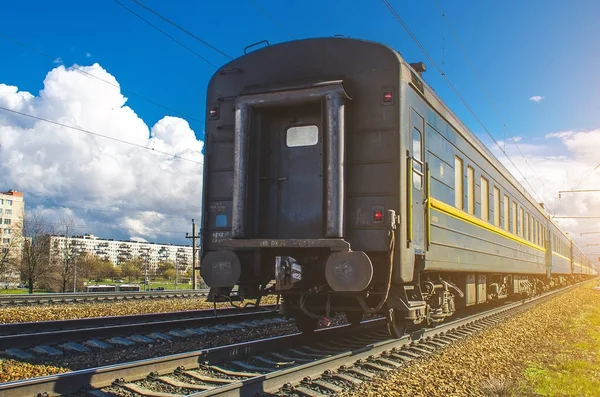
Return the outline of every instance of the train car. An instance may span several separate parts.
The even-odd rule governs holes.
[[[545,211],[423,80],[424,64],[408,64],[397,51],[385,45],[364,40],[341,38],[317,38],[287,42],[251,51],[221,67],[210,80],[207,97],[201,276],[210,288],[209,301],[230,296],[233,287],[238,285],[240,298],[256,298],[265,293],[267,284],[275,279],[274,291],[283,296],[283,313],[294,318],[301,332],[314,330],[320,318],[343,312],[351,324],[359,323],[364,313],[384,313],[391,335],[400,336],[409,324],[441,322],[459,308],[513,296],[528,296],[549,285],[552,269],[571,274],[571,266],[558,260],[570,257],[570,244],[562,252],[563,234],[552,244],[559,231]]]
[[[113,285],[88,285],[86,288],[87,292],[115,292],[117,288]]]
[[[551,238],[549,247],[549,251],[551,264],[551,275],[558,277],[563,277],[570,276],[572,272],[571,244],[565,232],[555,224],[550,224],[550,232]]]
[[[140,287],[139,285],[131,284],[122,284],[117,286],[117,290],[123,292],[131,292],[140,291]]]

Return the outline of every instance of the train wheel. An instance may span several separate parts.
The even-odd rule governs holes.
[[[393,338],[399,338],[403,336],[407,330],[408,324],[404,317],[403,313],[401,311],[394,309],[388,309],[386,316],[387,322],[388,330],[390,334]]]
[[[346,314],[345,315],[348,323],[352,326],[358,326],[360,323],[363,317],[363,313],[359,311],[348,311],[344,313]]]
[[[300,311],[294,314],[295,323],[300,332],[305,333],[310,333],[314,332],[317,327],[318,323],[318,319],[309,316]]]

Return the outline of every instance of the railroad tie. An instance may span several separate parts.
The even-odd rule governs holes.
[[[437,339],[435,340],[431,340],[427,341],[428,344],[436,346],[439,348],[442,348],[450,344],[451,343],[445,340]]]
[[[383,357],[379,357],[373,360],[376,362],[380,362],[387,365],[392,367],[397,368],[402,366],[402,364],[398,363],[398,362],[387,359]]]
[[[177,387],[190,389],[195,390],[209,390],[214,388],[213,386],[194,384],[189,383],[180,381],[177,379],[171,378],[166,376],[162,376],[157,379],[164,383]]]
[[[312,384],[324,389],[328,390],[334,393],[340,393],[345,389],[335,384],[326,382],[319,380],[314,380],[316,381],[312,381]]]
[[[233,383],[237,380],[229,379],[217,378],[206,376],[194,371],[185,371],[184,374],[194,378],[203,382],[209,383],[222,384],[228,384]]]
[[[364,367],[366,367],[373,370],[385,372],[389,371],[389,368],[385,367],[374,362],[366,361],[364,362],[359,362],[360,365]]]
[[[234,371],[230,370],[211,365],[208,368],[215,371],[231,376],[250,377],[254,377],[259,376],[264,374],[261,373],[242,372]]]
[[[318,391],[313,390],[303,386],[298,386],[294,388],[294,392],[307,397],[328,397],[328,395],[321,393]]]
[[[129,391],[148,397],[179,397],[182,395],[155,391],[137,385],[133,383],[127,383],[121,384],[119,386]]]
[[[352,368],[347,368],[344,370],[358,375],[359,375],[363,376],[369,379],[371,379],[375,377],[375,374],[364,370],[358,369],[360,368],[350,367]]]
[[[353,384],[356,385],[363,383],[363,380],[348,374],[340,373],[338,373],[340,372],[336,373],[331,376],[332,378],[348,382]]]

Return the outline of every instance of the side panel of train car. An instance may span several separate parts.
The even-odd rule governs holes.
[[[275,279],[275,291],[283,295],[284,313],[294,317],[301,330],[314,330],[318,316],[328,317],[334,312],[345,312],[351,322],[359,321],[363,313],[385,312],[392,334],[400,335],[408,322],[437,322],[454,313],[456,305],[468,305],[518,294],[531,294],[543,287],[554,271],[572,273],[571,247],[564,253],[564,236],[545,213],[483,144],[455,117],[419,76],[420,65],[408,65],[395,50],[377,43],[351,39],[325,38],[296,41],[270,46],[235,59],[217,71],[210,82],[207,95],[206,154],[204,171],[202,276],[210,288],[209,300],[227,299],[234,285],[238,285],[240,298],[260,297],[269,282]]]

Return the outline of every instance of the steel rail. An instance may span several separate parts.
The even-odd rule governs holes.
[[[517,309],[524,310],[541,302],[551,298],[572,288],[574,286],[568,286],[558,290],[547,292],[531,299],[506,305],[446,323],[430,329],[421,330],[416,333],[408,334],[398,339],[390,339],[374,343],[359,349],[349,350],[345,352],[316,361],[269,373],[230,384],[226,386],[189,395],[188,397],[205,397],[209,396],[230,397],[251,396],[259,392],[276,393],[284,384],[295,384],[306,378],[317,378],[327,371],[343,366],[347,366],[394,349],[398,349],[410,345],[416,341],[434,337],[475,323],[479,321],[511,313]]]
[[[61,293],[23,294],[0,294],[0,307],[4,305],[34,304],[43,303],[77,302],[86,301],[118,300],[133,299],[156,298],[178,298],[183,297],[206,296],[208,292],[207,288],[200,290],[174,290],[152,291],[132,291],[110,292]]]
[[[8,348],[21,348],[33,346],[40,344],[51,345],[97,338],[108,338],[118,336],[125,336],[138,333],[145,333],[201,326],[208,326],[268,318],[279,316],[275,305],[263,306],[264,310],[254,308],[245,310],[235,309],[221,309],[216,312],[220,314],[215,316],[213,310],[201,310],[203,311],[162,313],[117,317],[92,318],[86,319],[55,321],[36,323],[19,323],[0,325],[0,350]]]
[[[236,307],[218,308],[215,313],[215,309],[207,309],[153,313],[136,314],[132,315],[114,316],[94,317],[70,319],[30,322],[17,322],[0,324],[0,336],[17,334],[22,333],[34,333],[47,331],[109,326],[151,322],[158,321],[172,321],[182,319],[189,319],[201,317],[217,317],[225,315],[276,310],[277,305],[261,305],[261,306]]]
[[[279,351],[305,343],[315,343],[315,339],[333,341],[353,333],[382,327],[386,322],[382,319],[364,321],[359,328],[352,328],[347,325],[318,330],[313,335],[295,334],[254,341],[122,364],[83,370],[67,373],[0,384],[0,394],[7,397],[41,394],[51,396],[79,392],[83,390],[98,389],[113,385],[116,379],[131,382],[143,379],[149,374],[169,374],[182,369],[199,368],[199,363],[233,360],[274,350]],[[245,396],[260,392],[272,393],[277,391],[285,384],[294,384],[308,377],[319,377],[326,371],[398,349],[438,335],[447,335],[452,332],[460,332],[465,327],[483,328],[478,322],[491,323],[491,318],[502,318],[535,305],[571,289],[580,283],[542,294],[533,298],[501,306],[443,324],[434,328],[421,330],[398,339],[386,338],[303,364],[273,371],[209,390],[191,394],[195,397],[218,396]]]
[[[0,384],[0,394],[4,397],[13,397],[27,395],[42,395],[50,397],[70,393],[75,393],[84,389],[97,389],[111,385],[117,379],[141,379],[151,372],[162,373],[170,373],[179,368],[190,368],[197,367],[200,361],[219,361],[262,352],[276,345],[280,349],[300,344],[310,340],[315,336],[298,333],[287,335],[274,337],[195,351],[120,364],[81,370],[60,374],[22,380]],[[315,331],[315,335],[330,337],[341,336],[349,330],[348,324]],[[365,322],[362,329],[380,327],[385,323],[382,318]]]

